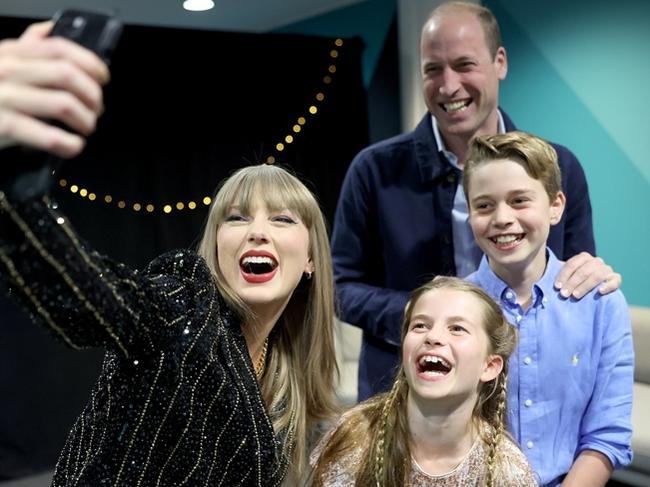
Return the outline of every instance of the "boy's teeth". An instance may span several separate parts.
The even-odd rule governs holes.
[[[447,112],[454,112],[462,110],[466,108],[467,106],[465,101],[458,101],[460,102],[456,102],[444,104],[444,107]]]
[[[264,256],[247,256],[242,260],[242,264],[246,265],[249,264],[267,264],[273,266],[274,264],[273,260],[271,258]]]
[[[502,244],[512,243],[518,240],[519,238],[518,236],[512,235],[505,235],[501,236],[497,236],[495,239],[497,243]]]

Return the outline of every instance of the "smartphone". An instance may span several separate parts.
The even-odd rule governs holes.
[[[122,30],[122,22],[110,14],[101,12],[72,9],[58,11],[52,19],[55,23],[49,36],[59,36],[72,40],[96,53],[105,63],[109,64],[111,56],[119,40]]]

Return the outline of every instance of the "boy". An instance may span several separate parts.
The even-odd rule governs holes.
[[[586,486],[604,486],[613,469],[627,465],[631,460],[631,419],[633,376],[633,349],[627,304],[620,290],[604,297],[593,291],[579,301],[563,299],[552,284],[562,264],[546,245],[550,227],[560,220],[565,204],[556,152],[550,145],[538,138],[521,132],[479,137],[473,141],[464,172],[463,184],[469,207],[469,219],[476,241],[485,254],[478,270],[467,279],[482,287],[498,301],[507,317],[519,329],[519,346],[510,360],[508,412],[510,430],[522,447],[543,485]]]

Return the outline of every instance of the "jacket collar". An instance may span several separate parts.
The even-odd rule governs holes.
[[[449,162],[440,151],[434,137],[430,113],[428,111],[415,128],[413,132],[413,141],[416,160],[419,170],[421,181],[424,182],[431,181],[446,175],[452,170],[457,170]],[[516,127],[508,115],[503,110],[499,108],[504,121],[506,132],[515,131]]]

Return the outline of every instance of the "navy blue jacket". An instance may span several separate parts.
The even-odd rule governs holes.
[[[398,363],[401,317],[410,292],[436,275],[455,275],[451,212],[460,174],[439,151],[433,134],[430,115],[428,113],[413,131],[378,143],[361,151],[350,165],[343,184],[335,216],[332,243],[333,262],[341,319],[363,329],[363,339],[359,366],[359,401],[390,387]],[[562,177],[562,184],[567,200],[566,209],[562,220],[551,229],[547,244],[559,258],[564,260],[582,251],[595,254],[590,200],[584,172],[577,158],[565,147],[553,144],[558,154]],[[502,112],[507,132],[517,130],[508,116]]]

